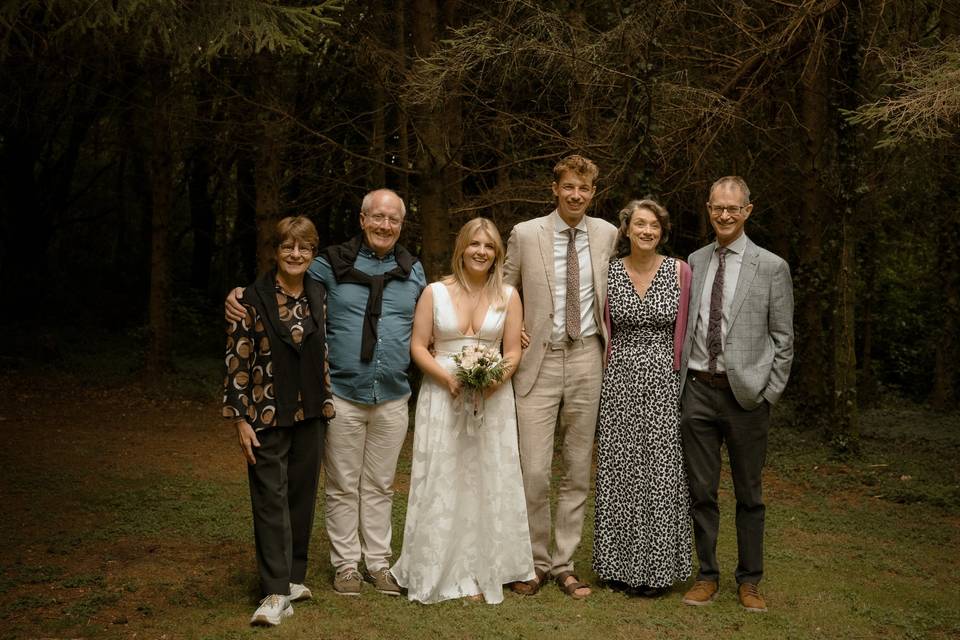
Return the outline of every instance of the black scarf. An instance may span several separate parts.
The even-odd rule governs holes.
[[[328,247],[324,252],[338,283],[348,283],[359,284],[370,288],[364,319],[361,348],[361,362],[368,362],[372,360],[374,349],[377,339],[377,327],[382,308],[383,292],[386,285],[390,280],[406,280],[409,276],[413,266],[418,260],[403,247],[397,244],[394,249],[397,267],[381,275],[370,275],[355,269],[354,264],[362,244],[362,234],[344,243]]]

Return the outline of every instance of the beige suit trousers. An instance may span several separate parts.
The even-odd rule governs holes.
[[[408,396],[374,405],[357,404],[334,395],[336,416],[327,427],[325,459],[326,526],[331,548],[331,563],[338,573],[350,568],[357,569],[362,558],[369,572],[389,567],[391,556],[393,486],[398,458],[408,429]]]
[[[581,540],[586,502],[589,491],[594,442],[602,377],[603,343],[596,335],[575,341],[547,347],[535,384],[527,395],[516,397],[521,463],[535,568],[553,575],[573,570],[573,555]],[[551,553],[551,520],[550,487],[555,435],[559,413],[562,438],[562,467],[554,529],[554,546]]]

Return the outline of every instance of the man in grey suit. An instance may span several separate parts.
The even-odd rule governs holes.
[[[516,224],[509,237],[503,280],[522,291],[525,329],[531,339],[513,379],[516,396],[520,454],[536,579],[512,584],[514,591],[527,595],[536,593],[547,576],[552,576],[566,594],[577,599],[589,596],[590,588],[573,574],[573,554],[580,542],[588,491],[601,383],[605,338],[603,311],[608,264],[616,243],[617,228],[603,220],[585,215],[594,193],[598,169],[593,162],[576,154],[562,159],[554,168],[553,192],[558,206],[551,214]],[[550,480],[558,413],[563,431],[563,471],[558,493],[555,522],[551,525]],[[555,545],[551,550],[551,528]]]
[[[718,593],[719,571],[716,549],[719,525],[718,490],[723,442],[727,445],[736,499],[738,565],[735,572],[740,606],[750,611],[766,611],[766,603],[756,587],[763,576],[763,539],[765,512],[760,475],[765,462],[771,405],[778,401],[787,383],[793,356],[793,292],[789,267],[783,259],[755,245],[744,233],[744,226],[752,211],[749,188],[741,177],[731,176],[718,179],[711,187],[707,209],[717,240],[688,256],[693,273],[690,307],[681,364],[681,432],[689,482],[697,554],[700,565],[697,579],[682,601],[689,605],[708,605]]]

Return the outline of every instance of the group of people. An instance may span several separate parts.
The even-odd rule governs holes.
[[[573,558],[581,539],[596,439],[597,467],[593,570],[608,585],[654,596],[690,577],[694,542],[700,570],[683,603],[708,605],[718,593],[717,533],[721,446],[726,442],[737,504],[738,565],[734,574],[740,606],[756,612],[767,608],[757,586],[763,574],[764,507],[761,480],[771,408],[784,391],[792,360],[792,284],[785,261],[753,244],[743,231],[753,207],[746,182],[733,175],[714,182],[705,206],[717,239],[682,262],[659,252],[670,231],[669,213],[654,200],[631,201],[620,213],[620,228],[586,214],[596,189],[597,166],[577,154],[558,162],[553,171],[554,212],[514,226],[505,247],[495,224],[482,217],[467,222],[457,236],[449,276],[427,286],[422,266],[398,241],[405,215],[403,200],[389,189],[373,190],[362,200],[359,237],[319,252],[316,228],[304,217],[285,218],[277,227],[276,270],[229,294],[224,416],[234,421],[248,468],[262,597],[251,623],[274,625],[293,612],[291,602],[312,597],[304,582],[321,459],[326,473],[326,524],[336,593],[357,596],[368,582],[379,592],[429,604],[458,597],[500,603],[505,584],[518,594],[533,595],[551,578],[572,599],[588,598],[592,588],[575,573]],[[410,357],[425,375],[417,399],[410,485],[402,550],[391,567],[391,518],[394,473],[408,426]],[[471,344],[501,351],[505,364],[503,376],[481,392],[482,426],[466,429],[462,416],[479,402],[459,380],[455,355]],[[550,497],[555,438],[561,437],[562,470],[553,513]]]

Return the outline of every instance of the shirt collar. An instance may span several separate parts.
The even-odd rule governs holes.
[[[359,250],[359,255],[376,260],[386,260],[394,256],[396,245],[382,257],[377,254],[367,245],[365,241],[361,240],[361,244]]]
[[[745,252],[747,241],[748,241],[746,233],[742,233],[737,239],[726,247],[727,251],[741,255]],[[714,245],[714,252],[719,245],[715,240]]]
[[[548,217],[551,219],[555,232],[558,233],[564,234],[569,227],[569,226],[559,215],[558,210],[555,209]],[[587,233],[586,216],[583,216],[578,224],[574,227],[579,231]]]
[[[278,281],[275,280],[274,285],[276,293],[282,295],[289,301],[299,301],[307,298],[306,290],[303,291],[300,296],[294,296],[287,292]]]

